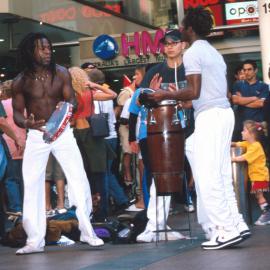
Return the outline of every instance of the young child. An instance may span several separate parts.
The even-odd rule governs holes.
[[[245,147],[246,151],[243,155],[232,158],[232,162],[241,162],[246,161],[248,164],[248,175],[251,182],[251,193],[255,194],[257,201],[262,211],[262,213],[258,220],[255,223],[255,225],[263,225],[270,224],[270,208],[264,196],[263,192],[269,191],[269,173],[268,169],[266,165],[266,157],[262,146],[260,142],[261,137],[264,135],[264,128],[262,124],[256,122],[251,120],[245,121],[243,126],[242,137],[243,141],[241,142],[232,143],[232,146],[238,146]]]

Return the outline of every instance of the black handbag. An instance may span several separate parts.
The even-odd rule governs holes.
[[[108,137],[109,135],[109,128],[108,117],[108,113],[103,113],[101,109],[100,103],[98,101],[99,107],[99,114],[92,114],[88,119],[88,121],[90,125],[91,135],[94,137]],[[94,104],[93,101],[93,95],[91,91],[92,97],[91,111],[93,111]]]

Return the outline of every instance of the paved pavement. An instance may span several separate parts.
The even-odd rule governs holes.
[[[145,244],[123,244],[115,245],[108,243],[102,248],[94,248],[78,243],[72,246],[66,247],[60,247],[54,246],[46,247],[46,253],[21,256],[14,256],[16,250],[8,247],[0,246],[0,270],[4,269],[13,270],[37,270],[72,269],[95,270],[129,270],[142,269],[153,270],[164,269],[168,270],[172,269],[195,270],[230,270],[265,270],[270,269],[270,225],[259,227],[251,227],[253,234],[251,238],[240,245],[234,248],[216,251],[206,251],[201,249],[200,244],[203,240],[203,234],[196,221],[196,214],[190,216],[193,240],[182,240],[176,241]],[[187,228],[187,215],[182,213],[171,216],[169,221],[173,226],[182,229]]]

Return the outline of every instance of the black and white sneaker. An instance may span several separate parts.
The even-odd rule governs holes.
[[[244,221],[240,221],[237,225],[236,227],[240,235],[243,239],[244,240],[248,239],[251,235],[251,232],[249,228],[245,222]]]
[[[233,231],[218,230],[216,235],[213,236],[210,241],[204,242],[201,245],[203,249],[208,250],[215,250],[230,247],[238,244],[243,241],[243,239],[239,233],[239,232],[235,230]]]

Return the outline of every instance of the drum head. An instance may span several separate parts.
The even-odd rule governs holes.
[[[57,105],[55,110],[50,117],[46,124],[45,130],[43,136],[43,140],[47,143],[49,143],[56,139],[61,134],[63,130],[66,126],[72,114],[72,106],[70,103],[64,102],[59,102]]]
[[[141,88],[141,93],[139,94],[138,101],[139,101],[141,105],[145,106],[147,108],[151,108],[159,106],[157,105],[159,104],[151,100],[149,100],[148,96],[150,93],[154,93],[155,91],[153,89],[147,88]]]

